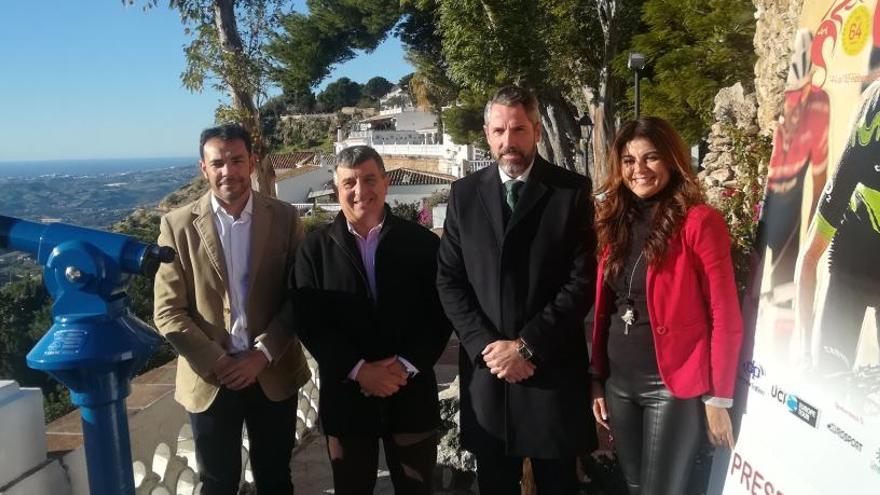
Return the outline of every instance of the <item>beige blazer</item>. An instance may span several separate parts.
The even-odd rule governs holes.
[[[167,213],[161,220],[158,245],[172,247],[177,254],[173,263],[161,265],[155,277],[154,290],[154,318],[156,327],[180,354],[177,366],[175,399],[190,412],[204,412],[216,398],[220,385],[212,370],[213,364],[225,353],[230,341],[231,313],[225,260],[213,217],[209,192],[195,202]],[[247,306],[248,331],[252,339],[264,343],[273,358],[272,362],[258,377],[258,382],[270,400],[279,401],[290,397],[311,377],[299,340],[291,336],[292,302],[289,296],[288,277],[294,261],[295,249],[302,237],[302,230],[295,207],[253,191],[253,199],[250,275]]]

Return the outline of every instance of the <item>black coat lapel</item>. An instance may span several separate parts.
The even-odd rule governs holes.
[[[504,222],[503,218],[500,176],[497,169],[497,164],[485,169],[478,189],[480,200],[486,213],[497,240],[499,247],[502,243],[504,234]]]
[[[513,229],[536,205],[543,196],[547,193],[548,189],[544,182],[544,175],[547,167],[553,166],[548,163],[536,154],[533,166],[518,201],[505,230],[505,235]]]

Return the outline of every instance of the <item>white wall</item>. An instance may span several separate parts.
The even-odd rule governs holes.
[[[71,488],[63,469],[58,460],[47,460],[47,441],[44,424],[42,393],[39,388],[20,388],[16,382],[8,380],[0,380],[0,493],[11,495],[46,494],[66,495],[71,493]]]
[[[395,130],[400,131],[419,130],[436,128],[437,122],[437,116],[433,113],[418,111],[406,111],[393,116],[395,123]]]
[[[420,204],[423,199],[429,197],[436,192],[442,190],[449,190],[450,185],[411,185],[409,186],[392,186],[389,190],[386,201],[389,205],[394,206],[396,202],[401,204],[406,203],[413,203]]]
[[[447,203],[442,203],[433,207],[432,212],[432,219],[433,223],[432,228],[443,228],[445,221],[447,209]]]
[[[309,202],[308,195],[310,191],[325,189],[324,185],[327,181],[332,180],[332,169],[328,166],[292,177],[277,180],[275,186],[277,198],[283,201],[291,203],[302,203]]]

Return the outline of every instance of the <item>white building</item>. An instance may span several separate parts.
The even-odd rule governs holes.
[[[421,204],[422,200],[442,191],[448,192],[456,177],[449,175],[425,172],[403,168],[399,168],[388,172],[390,179],[390,184],[386,202],[390,205],[409,203],[410,204]]]
[[[388,93],[379,99],[380,107],[380,115],[387,114],[393,114],[414,109],[413,103],[407,91],[396,84]]]
[[[389,161],[405,161],[407,157],[429,158],[436,160],[436,173],[460,177],[493,163],[485,153],[469,145],[455,145],[448,134],[440,134],[438,127],[438,115],[414,109],[407,94],[400,87],[396,87],[380,99],[380,114],[358,122],[347,136],[340,135],[334,145],[336,152],[347,147],[357,145],[369,145]]]
[[[456,177],[448,175],[404,168],[387,171],[390,182],[386,202],[392,206],[399,204],[413,204],[420,205],[422,201],[437,193],[448,192]],[[338,199],[335,191],[331,186],[322,190],[315,190],[309,193],[306,201],[310,204],[314,200],[325,209],[333,211],[338,210],[337,203]]]
[[[89,495],[89,489],[82,423],[78,409],[44,426],[42,392],[36,388],[23,388],[13,381],[0,379],[0,495]],[[198,494],[201,490],[188,413],[174,400],[174,380],[176,360],[165,365],[149,371],[134,379],[131,385],[131,393],[126,400],[135,491],[139,495]],[[318,386],[317,363],[309,356],[308,363],[313,378],[300,389],[297,398],[295,437],[299,440],[317,429]],[[242,479],[249,482],[253,480],[250,463],[242,464]],[[249,445],[246,436],[241,446],[243,459],[247,460]],[[301,444],[294,451],[294,457],[302,449]],[[315,491],[304,493],[325,493]]]
[[[310,165],[280,172],[276,172],[275,186],[276,198],[289,203],[305,203],[310,202],[309,198],[312,193],[330,188],[332,184],[333,163],[329,161],[321,166]]]

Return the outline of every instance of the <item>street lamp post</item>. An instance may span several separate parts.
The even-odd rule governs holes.
[[[634,72],[635,79],[634,82],[634,117],[637,119],[640,113],[640,78],[639,74],[646,64],[646,59],[645,55],[637,52],[630,52],[628,59],[628,68]]]

